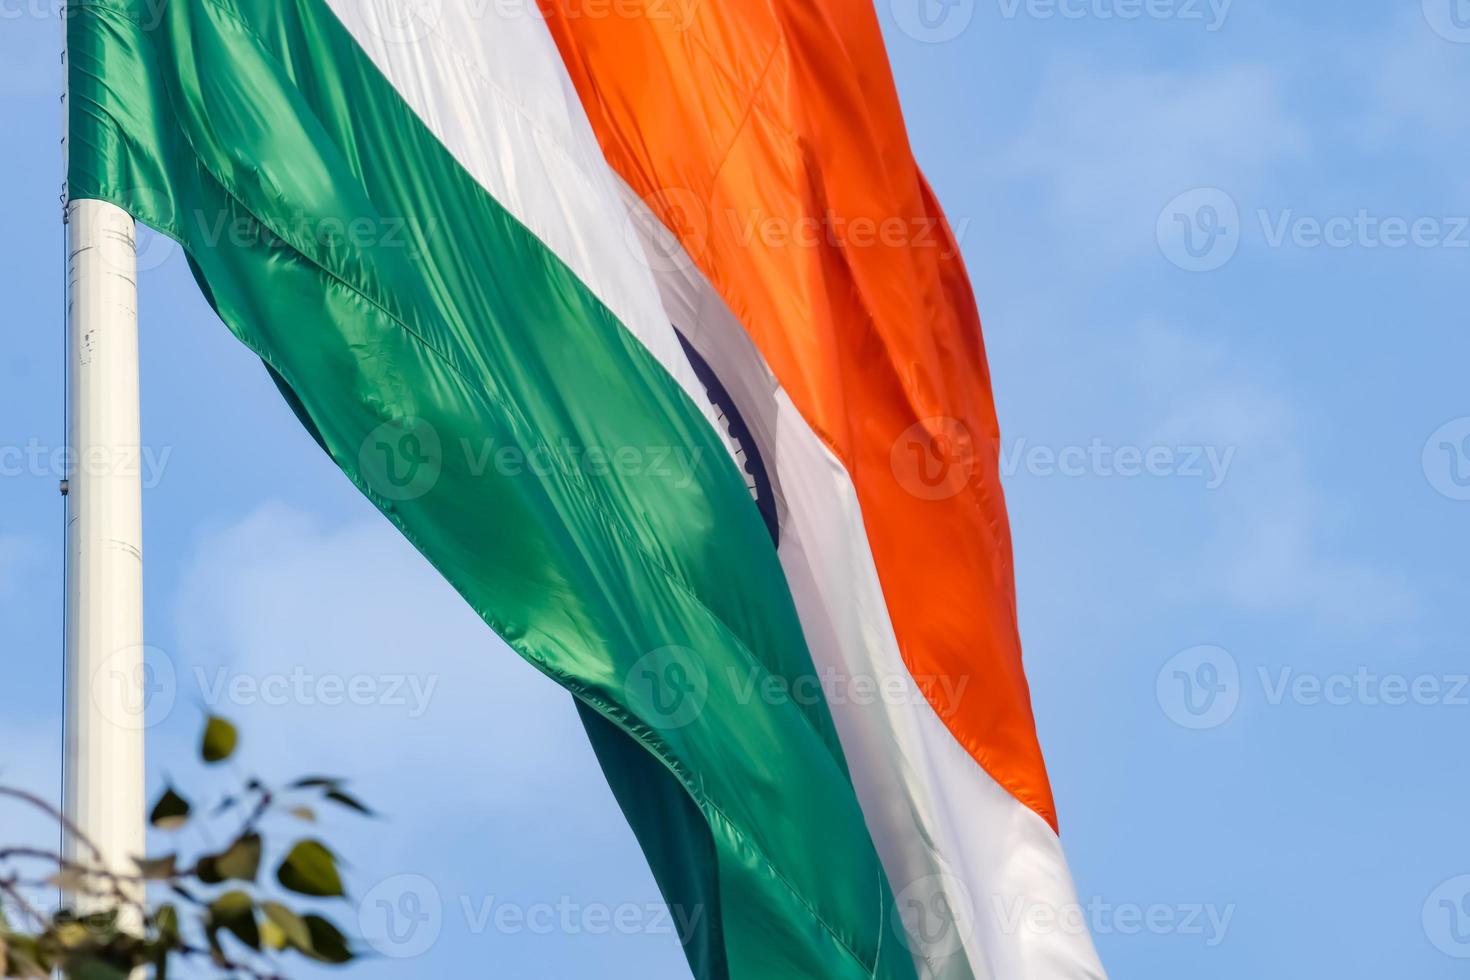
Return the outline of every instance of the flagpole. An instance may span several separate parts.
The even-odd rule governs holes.
[[[115,205],[93,200],[74,200],[67,203],[68,375],[67,571],[66,594],[64,811],[69,823],[97,847],[107,865],[116,872],[135,874],[131,859],[145,854],[144,737],[147,688],[143,652],[142,509],[139,372],[134,221]],[[92,853],[80,840],[66,839],[66,856],[87,861]]]

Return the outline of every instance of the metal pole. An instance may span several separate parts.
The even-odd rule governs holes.
[[[143,649],[142,510],[139,373],[134,222],[125,211],[94,199],[68,202],[69,458],[67,480],[66,687],[65,812],[70,822],[98,847],[111,870],[133,874],[132,858],[145,854],[144,746],[146,695]],[[67,857],[88,861],[91,853],[77,841],[66,841]]]

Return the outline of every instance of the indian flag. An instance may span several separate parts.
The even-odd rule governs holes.
[[[263,360],[311,435],[512,648],[574,695],[589,737],[669,903],[702,911],[685,952],[698,978],[1095,978],[1103,975],[1076,909],[1021,664],[1009,533],[997,466],[998,431],[974,299],[953,235],[912,157],[874,13],[867,0],[72,0],[68,9],[69,197],[110,202],[180,242],[220,319]]]

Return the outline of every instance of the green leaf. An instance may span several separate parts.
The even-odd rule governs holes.
[[[251,833],[243,836],[236,840],[227,850],[213,858],[214,870],[222,880],[236,880],[254,882],[257,878],[262,852],[262,840],[260,835]]]
[[[214,885],[221,884],[225,879],[223,875],[218,869],[216,856],[210,855],[200,858],[196,864],[195,873],[199,881],[206,885]]]
[[[283,886],[296,893],[314,897],[337,897],[345,895],[334,857],[326,846],[314,840],[304,840],[296,843],[278,869],[277,878]]]
[[[134,858],[134,863],[139,870],[139,874],[146,880],[155,881],[169,880],[177,875],[177,854],[169,854],[159,858]]]
[[[309,957],[329,964],[344,964],[352,961],[356,956],[351,950],[343,933],[327,919],[317,915],[307,915],[302,918],[310,934],[311,951],[301,950]]]
[[[276,923],[268,919],[260,922],[261,945],[266,949],[279,952],[284,950],[289,943],[284,933]]]
[[[219,938],[220,928],[206,921],[205,928],[205,934],[212,961],[217,966],[223,968],[228,961]]]
[[[163,941],[171,945],[179,939],[179,919],[176,907],[171,904],[163,904],[153,914],[154,926]]]
[[[234,725],[216,716],[210,716],[207,721],[201,748],[201,754],[204,761],[209,764],[216,764],[229,758],[235,751],[238,741],[238,733]]]
[[[289,945],[303,952],[310,952],[312,947],[310,931],[302,918],[281,903],[267,901],[261,905],[269,923],[280,932],[284,945]]]
[[[53,927],[52,934],[56,941],[63,947],[69,950],[79,949],[90,941],[91,936],[86,925],[75,921],[69,921]]]
[[[170,831],[178,830],[186,824],[191,811],[190,803],[173,789],[169,786],[151,811],[150,821],[153,826],[161,830]]]
[[[260,936],[255,914],[255,908],[252,899],[244,891],[230,891],[209,904],[209,918],[207,927],[212,931],[227,930],[252,949],[258,952],[261,947]]]
[[[48,980],[51,976],[51,961],[42,948],[38,937],[23,935],[12,935],[8,937],[7,967],[11,976],[22,977],[28,980]]]
[[[212,913],[221,914],[226,916],[237,915],[254,909],[254,902],[246,892],[239,890],[234,890],[220,896],[210,903],[209,907]]]
[[[375,815],[369,808],[348,794],[338,789],[332,789],[325,793],[325,798],[348,808],[356,811],[365,816],[371,817]]]

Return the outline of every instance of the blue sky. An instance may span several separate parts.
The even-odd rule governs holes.
[[[1138,980],[1410,976],[1423,980],[1464,976],[1470,947],[1467,593],[1464,555],[1470,542],[1470,334],[1464,292],[1470,268],[1470,5],[1461,0],[1333,5],[1275,0],[932,0],[878,0],[916,151],[960,233],[982,310],[1001,416],[1028,668],[1079,891],[1109,972]],[[150,737],[150,781],[194,779],[188,747],[205,702],[243,723],[252,766],[283,775],[326,768],[347,774],[388,816],[375,824],[341,823],[356,902],[337,911],[390,953],[354,975],[686,977],[675,932],[560,692],[512,657],[336,472],[296,424],[257,362],[214,320],[175,250],[155,244],[141,279],[145,441],[157,466],[146,500],[148,638],[165,693]],[[0,367],[0,594],[7,680],[0,688],[0,778],[55,794],[59,781],[61,507],[47,454],[61,445],[63,260],[59,205],[59,21],[44,0],[0,4],[0,97],[7,138],[1,165],[6,342]],[[422,922],[398,944],[384,932],[386,906]],[[366,696],[336,704],[321,679],[360,679]],[[0,826],[44,834],[7,814]]]

